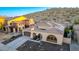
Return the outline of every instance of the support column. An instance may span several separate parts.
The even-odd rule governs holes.
[[[5,31],[6,33],[8,28],[6,27],[5,27]]]
[[[13,32],[16,33],[15,27],[14,29],[13,27]]]
[[[24,31],[22,26],[22,34],[24,37]]]
[[[22,35],[24,36],[24,31],[22,31]]]
[[[7,29],[7,32],[11,32],[11,30],[8,26],[6,29]]]
[[[19,26],[17,29],[17,32],[19,32]]]

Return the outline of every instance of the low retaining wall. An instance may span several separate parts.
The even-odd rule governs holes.
[[[64,38],[63,41],[64,43],[71,44],[71,38]]]

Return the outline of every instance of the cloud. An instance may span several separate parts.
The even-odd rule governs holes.
[[[33,6],[38,7],[79,7],[79,0],[1,0],[0,2],[0,6],[12,6],[10,7],[15,6],[25,6],[28,7],[26,6],[31,7],[35,7]]]

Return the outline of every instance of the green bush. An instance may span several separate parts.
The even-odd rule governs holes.
[[[74,24],[79,24],[79,19],[76,19],[74,22]]]
[[[67,36],[70,32],[73,33],[73,28],[71,27],[69,28],[65,28],[64,33],[64,37],[68,37]]]

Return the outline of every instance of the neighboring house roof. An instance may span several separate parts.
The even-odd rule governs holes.
[[[17,22],[27,19],[27,18],[23,16],[19,16],[21,17],[18,17],[8,21],[8,25],[9,24],[13,22]]]
[[[10,23],[14,22],[20,24],[25,24],[27,20],[28,22],[29,20],[29,25],[35,24],[34,20],[32,19],[27,19],[27,18],[23,16],[19,16],[21,17],[18,17],[8,21],[9,26],[10,24]]]

